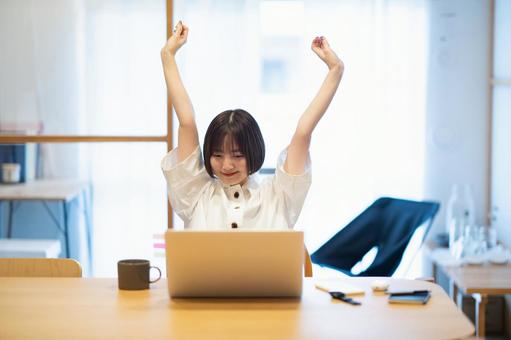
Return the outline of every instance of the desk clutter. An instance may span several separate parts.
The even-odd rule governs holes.
[[[37,177],[39,158],[39,144],[28,143],[26,144],[4,144],[0,145],[0,182],[8,184],[24,182],[33,180]]]
[[[471,266],[492,265],[507,265],[511,259],[511,251],[505,248],[501,245],[497,245],[497,246],[482,253],[473,254],[462,257],[458,257],[454,256],[451,250],[447,248],[439,248],[434,250],[431,255],[434,260],[445,265],[452,266],[473,265]]]
[[[500,265],[508,263],[511,257],[511,252],[507,249],[500,245],[487,251],[481,254],[475,254],[468,256],[463,259],[464,263],[472,265],[479,265],[483,264],[487,262],[494,264]]]
[[[437,243],[449,248],[451,256],[462,264],[480,265],[486,262],[491,262],[495,264],[504,264],[508,262],[510,258],[510,252],[497,243],[497,231],[494,225],[480,225],[476,224],[474,202],[470,185],[466,184],[463,186],[453,185],[450,198],[447,207],[445,224],[446,228],[446,232],[437,237]]]
[[[431,296],[431,291],[427,289],[392,289],[388,280],[382,279],[374,279],[370,285],[373,295],[383,297],[388,296],[388,302],[395,304],[406,304],[423,305],[427,303]],[[345,280],[337,279],[323,279],[315,281],[315,287],[318,289],[328,293],[335,299],[345,302],[352,305],[362,305],[361,301],[356,300],[350,297],[357,296],[363,296],[367,292],[365,287],[347,283]]]
[[[345,281],[337,280],[320,280],[315,282],[315,287],[318,289],[329,293],[332,292],[342,292],[345,296],[365,295],[365,288],[350,284],[346,283]]]

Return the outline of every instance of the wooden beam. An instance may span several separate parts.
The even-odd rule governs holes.
[[[14,135],[0,135],[0,144],[29,143],[85,143],[112,142],[167,142],[167,136],[95,136],[63,135]]]
[[[166,138],[167,146],[167,151],[173,150],[173,143],[172,139],[173,135],[172,112],[172,103],[167,93],[167,134]],[[166,0],[166,38],[169,39],[173,32],[173,0]],[[173,215],[172,208],[168,199],[166,195],[167,205],[167,220],[169,229],[173,228]]]
[[[490,83],[491,83],[492,86],[511,86],[511,79],[505,78],[492,78]]]

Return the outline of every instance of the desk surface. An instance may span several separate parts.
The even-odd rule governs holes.
[[[85,181],[69,180],[62,179],[64,180],[37,180],[24,183],[10,184],[0,184],[0,200],[49,200],[70,201],[79,194],[80,194],[87,185]]]
[[[511,294],[511,264],[506,264],[500,265],[487,262],[481,265],[474,265],[462,264],[458,261],[453,260],[447,248],[439,248],[435,249],[429,248],[431,260],[442,269],[463,293],[468,294],[477,294],[500,295]]]
[[[373,278],[347,278],[348,283],[364,286],[367,294],[356,298],[362,302],[362,306],[353,306],[330,298],[328,294],[314,288],[313,279],[305,279],[302,299],[272,299],[268,298],[248,299],[168,299],[165,279],[161,280],[148,291],[118,291],[116,279],[58,278],[0,278],[0,338],[11,339],[35,336],[42,338],[125,338],[206,338],[210,339],[239,338],[317,339],[350,338],[410,338],[419,339],[460,338],[473,334],[474,327],[437,284],[421,281],[391,279],[391,289],[432,289],[432,297],[427,305],[422,306],[388,304],[386,295],[371,293],[369,286]]]
[[[511,265],[499,265],[483,264],[485,265],[475,266],[467,265],[455,267],[445,267],[444,269],[448,275],[464,293],[469,294],[477,293],[477,294],[500,295],[511,294]]]

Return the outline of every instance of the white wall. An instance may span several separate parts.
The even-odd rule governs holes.
[[[498,81],[494,88],[493,97],[492,166],[492,195],[491,200],[492,206],[496,208],[494,212],[495,224],[499,238],[506,246],[511,247],[511,129],[511,16],[511,1],[505,0],[496,1],[495,32],[494,78]]]
[[[499,240],[509,247],[511,246],[511,149],[511,24],[511,0],[497,0],[495,18],[495,45],[493,77],[498,81],[493,90],[493,112],[492,151],[492,191],[491,203],[494,208],[494,225],[496,226]],[[511,338],[511,299],[511,295],[505,296],[507,313],[505,315],[506,331],[507,337]]]
[[[430,18],[430,45],[427,113],[427,137],[425,183],[425,197],[441,200],[442,207],[435,221],[431,235],[444,231],[445,212],[452,184],[471,184],[475,205],[475,213],[476,223],[483,223],[486,216],[489,159],[488,150],[489,127],[487,114],[488,54],[488,36],[489,2],[477,0],[431,0],[429,4]]]

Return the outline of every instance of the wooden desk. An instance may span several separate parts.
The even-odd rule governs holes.
[[[71,203],[81,196],[83,197],[85,223],[87,230],[87,242],[89,258],[89,263],[91,258],[91,224],[89,216],[88,198],[87,193],[88,187],[88,183],[82,181],[70,180],[36,180],[24,183],[12,184],[0,184],[0,202],[7,201],[9,205],[8,209],[7,238],[12,238],[13,229],[13,219],[15,211],[14,202],[25,201],[40,201],[49,214],[59,230],[64,236],[66,257],[70,257],[69,242],[69,227],[68,223],[69,209]],[[60,225],[59,217],[55,216],[46,203],[48,201],[53,201],[62,203],[63,221],[63,226]]]
[[[470,321],[459,311],[440,286],[425,281],[391,279],[391,287],[397,289],[432,289],[432,296],[427,305],[388,305],[386,294],[372,294],[368,285],[375,278],[347,278],[342,280],[366,287],[366,295],[356,298],[362,302],[362,306],[353,306],[331,298],[328,294],[314,288],[312,278],[305,279],[302,299],[283,298],[227,299],[169,299],[166,287],[166,280],[162,280],[146,291],[118,291],[116,279],[64,278],[0,278],[0,339],[36,338],[149,338],[188,339],[193,338],[222,339],[272,339],[337,339],[346,338],[433,339],[460,338],[472,335],[475,329]]]
[[[456,264],[448,255],[448,249],[444,248],[432,249],[430,246],[429,255],[433,262],[434,269],[433,270],[435,277],[438,267],[448,276],[450,283],[450,293],[453,300],[461,306],[461,293],[473,296],[476,302],[476,322],[477,336],[484,337],[486,332],[485,327],[485,322],[486,306],[489,296],[494,295],[502,295],[511,294],[511,265],[494,265],[487,263],[480,265],[464,265]]]
[[[87,184],[86,182],[73,180],[35,180],[29,182],[13,184],[0,184],[0,200],[27,200],[64,201],[69,202],[82,193]]]
[[[487,264],[480,266],[472,266],[468,265],[455,267],[445,267],[444,270],[450,279],[452,287],[453,297],[458,300],[460,293],[472,295],[476,302],[476,327],[478,336],[484,337],[486,332],[485,327],[486,322],[485,318],[486,312],[486,305],[488,301],[488,297],[492,295],[502,295],[511,294],[511,265],[494,265]]]

